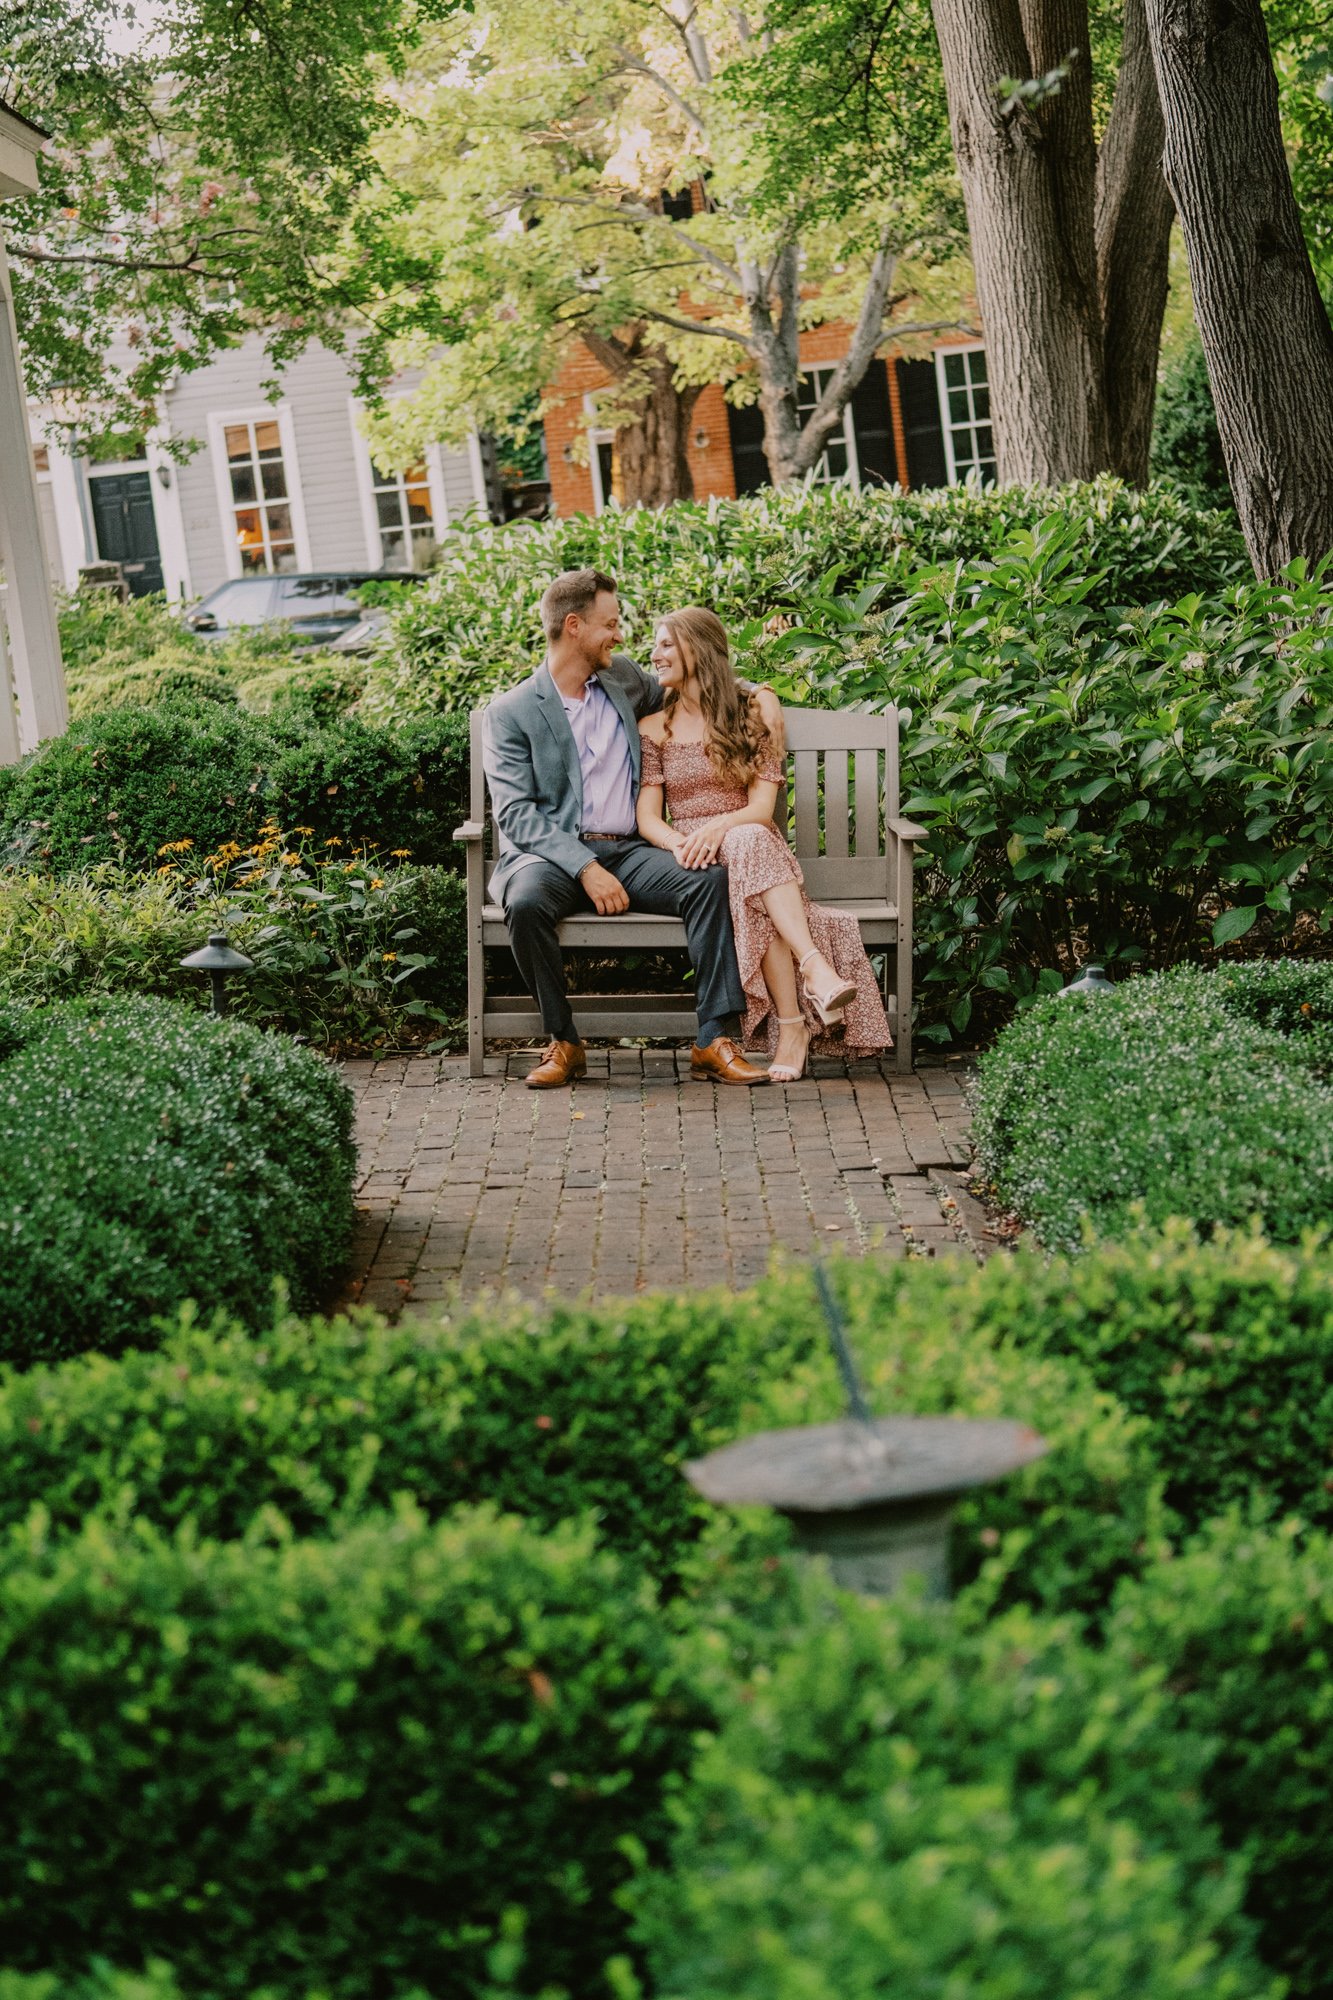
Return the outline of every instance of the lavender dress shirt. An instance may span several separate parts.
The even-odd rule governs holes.
[[[582,786],[582,828],[583,832],[631,835],[637,830],[631,750],[622,719],[595,675],[588,682],[582,699],[560,696],[578,752]]]

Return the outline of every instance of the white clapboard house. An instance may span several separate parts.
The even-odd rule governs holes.
[[[193,372],[179,375],[160,400],[158,425],[125,458],[102,462],[79,450],[77,432],[68,447],[51,442],[39,411],[33,411],[32,433],[44,540],[54,582],[70,589],[86,564],[119,561],[132,594],[164,590],[171,599],[198,599],[233,577],[259,572],[422,569],[444,527],[470,513],[490,514],[495,500],[488,453],[476,436],[462,452],[429,446],[419,464],[400,475],[378,468],[357,425],[357,405],[347,364],[329,349],[314,345],[283,369],[278,401],[267,400],[265,386],[275,372],[257,335]],[[169,439],[194,441],[197,448],[182,462],[166,449]]]

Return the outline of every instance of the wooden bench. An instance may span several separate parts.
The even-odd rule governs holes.
[[[789,777],[774,817],[785,832],[791,818],[791,838],[811,899],[856,913],[868,951],[884,953],[884,996],[894,1037],[896,1070],[908,1074],[912,1066],[912,903],[914,848],[925,830],[899,817],[899,714],[895,708],[878,713],[784,709]],[[454,835],[466,848],[469,1069],[473,1078],[483,1075],[486,1038],[538,1038],[542,1031],[540,1015],[527,995],[487,995],[484,952],[509,944],[503,911],[487,897],[496,844],[482,764],[481,710],[471,716],[471,817]],[[688,993],[570,994],[580,1031],[587,1037],[692,1038],[697,1024],[693,996]],[[630,912],[617,916],[574,916],[559,926],[562,945],[607,955],[683,947],[686,933],[679,919]]]

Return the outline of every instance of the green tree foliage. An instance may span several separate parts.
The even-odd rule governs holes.
[[[937,266],[958,249],[958,209],[925,6],[910,0],[896,11],[895,145],[866,160],[838,126],[835,104],[821,99],[812,125],[805,101],[770,91],[770,72],[802,66],[806,29],[752,28],[743,10],[718,4],[651,6],[640,0],[503,0],[432,29],[413,58],[402,91],[403,121],[379,148],[387,172],[416,198],[405,233],[413,252],[434,259],[437,310],[463,337],[433,359],[424,337],[396,350],[428,365],[425,385],[378,435],[402,456],[423,436],[459,437],[475,425],[500,426],[527,395],[550,382],[573,341],[582,337],[615,378],[598,421],[629,423],[664,365],[678,390],[722,377],[742,402],[761,396],[774,477],[802,474],[815,460],[885,329],[913,302],[946,300],[956,316],[958,287]],[[860,317],[866,331],[858,369],[802,429],[795,416],[797,325]],[[812,93],[820,96],[819,68],[805,66]],[[812,10],[813,31],[825,29],[828,8]],[[862,197],[852,206],[841,199],[850,181]]]
[[[0,0],[0,76],[8,69],[18,109],[51,133],[37,192],[6,207],[6,230],[30,391],[85,428],[152,424],[155,398],[174,373],[199,366],[251,328],[263,329],[275,368],[317,337],[339,347],[374,308],[380,330],[396,329],[407,312],[441,338],[448,330],[418,282],[423,272],[393,228],[405,197],[375,173],[371,142],[386,117],[386,89],[427,26],[463,0],[255,0],[171,0],[153,31],[134,43],[134,10],[120,0]]]

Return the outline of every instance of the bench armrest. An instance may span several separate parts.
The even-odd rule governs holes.
[[[455,841],[465,843],[479,843],[483,841],[485,828],[482,822],[468,821],[456,828],[452,836]]]
[[[929,830],[906,819],[892,817],[887,820],[887,827],[899,840],[910,842],[923,841],[929,837]]]

